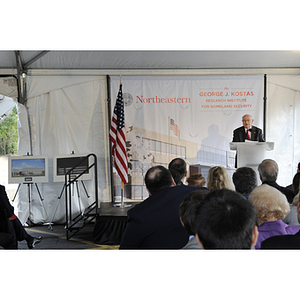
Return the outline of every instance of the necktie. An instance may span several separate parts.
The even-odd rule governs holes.
[[[247,140],[251,140],[248,128],[247,131]]]

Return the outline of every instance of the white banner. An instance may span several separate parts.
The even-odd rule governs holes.
[[[254,125],[263,128],[263,93],[264,81],[263,76],[227,76],[159,77],[148,77],[122,77],[123,91],[125,106],[125,119],[127,130],[127,139],[129,143],[129,160],[151,163],[166,164],[174,157],[179,156],[185,158],[190,164],[203,163],[200,151],[206,146],[206,152],[222,152],[224,157],[229,149],[229,144],[232,140],[233,130],[238,127],[242,126],[242,115],[251,114],[254,119]],[[111,105],[113,110],[120,82],[120,77],[112,77],[112,98]],[[214,164],[227,165],[224,161],[218,162]]]

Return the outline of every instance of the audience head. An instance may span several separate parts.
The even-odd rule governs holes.
[[[165,167],[161,166],[154,166],[149,169],[146,173],[145,178],[145,184],[148,191],[150,195],[152,195],[167,187],[171,187],[174,183],[170,172]]]
[[[298,163],[297,172],[300,172],[300,162]]]
[[[300,177],[300,172],[297,172],[294,177],[293,180],[292,187],[293,185],[293,190],[295,194],[295,195],[299,193]]]
[[[195,223],[196,221],[196,237],[199,244],[205,249],[249,249],[256,244],[258,233],[256,225],[256,217],[254,208],[251,202],[246,199],[240,194],[234,191],[226,189],[221,189],[210,192],[200,204],[197,209]]]
[[[262,182],[266,182],[264,181],[271,182],[275,182],[277,179],[278,174],[279,170],[278,165],[275,160],[269,159],[265,159],[259,164],[258,169],[259,174]]]
[[[195,223],[195,217],[196,209],[199,204],[209,192],[210,191],[206,190],[200,189],[202,190],[197,190],[193,192],[186,196],[184,200],[182,202],[179,208],[179,216],[182,223],[184,227],[189,235],[194,235],[196,234]]]
[[[256,173],[252,168],[248,167],[239,167],[235,172],[232,177],[235,188],[235,190],[245,196],[249,196],[252,191],[257,185],[257,177]]]
[[[290,211],[290,207],[285,195],[278,190],[266,184],[261,184],[263,185],[257,187],[251,192],[250,196],[250,200],[253,204],[256,212],[256,216],[257,220],[259,226],[264,223],[269,221],[273,221],[280,220],[284,219]]]
[[[190,178],[187,178],[187,182],[189,186],[191,186],[204,187],[206,182],[204,176],[202,174],[198,173],[194,174],[193,174],[188,177]]]
[[[228,172],[224,167],[220,166],[210,167],[207,178],[207,188],[211,191],[218,189],[226,188],[227,189],[234,190],[229,173]]]
[[[172,174],[173,170],[177,171],[179,173],[180,181],[178,181],[178,184],[181,184],[182,179],[186,176],[187,172],[187,167],[186,163],[183,159],[179,158],[174,158],[169,164],[168,168]],[[177,185],[177,182],[176,183]]]
[[[181,176],[178,171],[174,169],[171,169],[169,170],[172,176],[172,178],[173,178],[176,185],[180,185],[182,184],[181,177]]]

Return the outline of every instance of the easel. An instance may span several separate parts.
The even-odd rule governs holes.
[[[31,191],[30,186],[33,184],[35,185],[33,186],[35,186],[39,196],[41,202],[46,214],[48,220],[49,218],[47,212],[44,205],[44,199],[43,199],[39,189],[37,185],[37,183],[34,183],[30,182],[32,183],[25,183],[26,184],[27,184],[28,190],[29,209],[29,215],[30,213],[31,194]],[[23,183],[20,183],[18,186],[17,190],[12,201],[13,203],[20,189],[22,184],[25,184]]]

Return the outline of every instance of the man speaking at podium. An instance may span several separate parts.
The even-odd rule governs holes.
[[[238,128],[233,131],[233,138],[232,142],[245,142],[245,140],[256,141],[261,142],[265,142],[262,131],[261,129],[255,126],[251,126],[254,121],[254,120],[251,115],[247,114],[242,117],[243,126],[242,126]]]

